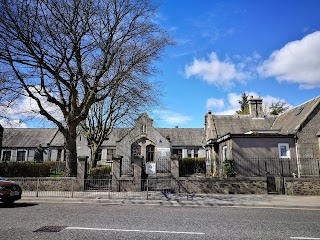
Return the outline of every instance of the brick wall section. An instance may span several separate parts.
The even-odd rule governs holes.
[[[320,178],[286,178],[286,183],[285,181],[286,189],[286,194],[291,195],[320,195]]]
[[[176,189],[174,189],[175,192],[198,193],[215,193],[238,194],[267,194],[267,187],[266,178],[263,177],[259,178],[238,178],[220,179],[216,178],[206,179],[207,178],[200,179],[182,178],[176,179],[176,183],[175,185]]]

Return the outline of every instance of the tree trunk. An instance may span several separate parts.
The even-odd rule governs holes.
[[[96,144],[92,144],[90,149],[91,151],[91,168],[95,168],[97,165],[98,159],[99,161],[98,156],[99,156],[98,147],[97,148]]]
[[[66,172],[67,176],[74,177],[78,176],[77,175],[77,156],[76,139],[77,135],[76,130],[76,125],[71,125],[68,130],[65,135],[65,140],[66,160]]]

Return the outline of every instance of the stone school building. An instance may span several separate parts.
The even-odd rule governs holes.
[[[99,153],[98,165],[105,165],[112,161],[114,156],[121,156],[123,162],[131,163],[136,157],[143,159],[144,163],[157,161],[157,159],[184,158],[206,158],[206,176],[223,176],[223,168],[225,160],[232,160],[235,166],[235,173],[241,176],[262,176],[269,172],[289,176],[293,174],[298,177],[309,176],[320,176],[320,124],[320,95],[277,116],[266,115],[263,111],[263,99],[250,97],[249,102],[250,115],[215,115],[209,110],[204,117],[204,128],[155,128],[152,120],[145,113],[136,119],[133,128],[120,128],[114,129],[106,141],[104,141]],[[48,129],[44,128],[38,129],[1,128],[0,134],[1,152],[1,161],[64,161],[64,140],[62,134],[56,129]],[[77,150],[78,156],[90,156],[90,151],[85,136],[78,134],[77,139]]]
[[[133,128],[118,128],[113,130],[106,141],[104,141],[99,153],[98,165],[104,165],[111,161],[114,156],[122,156],[124,162],[132,162],[134,157],[138,157],[143,158],[146,162],[150,161],[154,161],[158,158],[170,158],[173,154],[180,158],[205,158],[205,150],[202,144],[203,132],[203,128],[155,128],[153,125],[153,120],[148,117],[147,114],[143,114],[136,119]],[[64,140],[62,135],[57,129],[49,128],[1,128],[2,132],[1,161],[64,161]],[[77,152],[78,156],[88,156],[90,162],[90,150],[87,143],[86,136],[79,134],[77,137]]]

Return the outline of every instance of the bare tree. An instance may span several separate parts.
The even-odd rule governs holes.
[[[158,99],[159,93],[156,91],[159,90],[158,86],[156,82],[145,82],[138,78],[137,79],[131,78],[126,81],[120,86],[114,87],[108,97],[103,100],[92,105],[86,120],[81,123],[83,131],[86,136],[91,152],[91,167],[96,167],[100,148],[105,140],[107,140],[109,135],[115,127],[128,127],[132,123],[134,119],[144,111],[158,103]]]
[[[8,116],[7,112],[10,107],[15,103],[19,96],[18,95],[18,94],[13,93],[7,94],[9,93],[11,88],[10,85],[7,80],[7,74],[3,73],[0,68],[0,117],[2,121],[4,121],[9,124],[11,119]]]
[[[10,74],[7,79],[10,83],[11,91],[20,94],[25,94],[36,102],[39,109],[39,113],[55,124],[64,136],[67,156],[67,170],[69,175],[76,175],[76,130],[78,125],[85,120],[92,105],[112,95],[113,87],[122,85],[124,81],[131,78],[143,80],[155,72],[153,62],[159,58],[162,51],[165,47],[171,44],[171,40],[165,31],[159,27],[154,19],[157,7],[152,0],[0,0],[0,62]],[[46,103],[56,106],[54,113],[60,113],[60,118],[53,114],[52,108],[48,109]]]

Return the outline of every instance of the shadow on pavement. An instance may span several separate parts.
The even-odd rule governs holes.
[[[0,208],[18,208],[27,207],[31,207],[39,204],[31,203],[21,203],[17,202],[19,203],[6,204],[2,203],[0,204]]]

